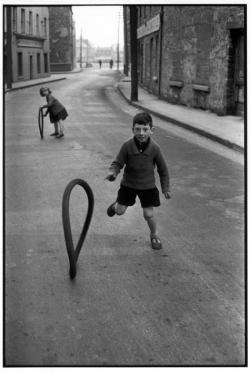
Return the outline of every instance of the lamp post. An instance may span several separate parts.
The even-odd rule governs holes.
[[[82,30],[81,28],[80,42],[80,68],[82,68]]]
[[[90,40],[86,39],[86,67],[88,67],[88,55],[89,41]]]
[[[137,66],[137,8],[134,4],[129,6],[130,12],[130,43],[131,65],[131,101],[138,101],[138,87]]]
[[[128,75],[128,64],[129,66],[128,57],[128,38],[127,33],[128,29],[127,18],[127,6],[123,5],[123,15],[124,33],[124,73],[127,77]]]
[[[119,58],[119,29],[120,17],[120,13],[118,13],[118,35],[117,50],[117,69],[119,72],[119,61],[120,63]]]

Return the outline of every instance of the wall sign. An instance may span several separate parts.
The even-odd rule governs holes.
[[[36,40],[19,39],[17,41],[17,45],[18,47],[35,48],[42,48],[43,46],[43,42]]]
[[[158,31],[160,28],[160,14],[157,15],[146,22],[141,26],[137,29],[137,39],[141,38],[151,33]]]

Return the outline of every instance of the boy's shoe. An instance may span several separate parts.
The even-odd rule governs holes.
[[[50,134],[50,136],[56,136],[60,133],[57,132],[53,132],[55,133]]]
[[[116,213],[114,207],[116,203],[115,201],[114,203],[113,203],[109,206],[107,210],[107,214],[109,217],[113,217]]]
[[[64,136],[64,134],[62,133],[57,135],[56,134],[56,138],[60,138]]]
[[[155,236],[151,236],[151,245],[152,249],[157,250],[163,249],[162,248],[161,239],[160,241],[159,237]]]

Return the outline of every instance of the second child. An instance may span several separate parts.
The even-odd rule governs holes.
[[[64,136],[63,129],[63,122],[61,121],[65,120],[68,115],[68,114],[65,108],[59,101],[59,100],[52,96],[51,91],[50,89],[46,87],[42,87],[40,90],[40,94],[42,97],[46,97],[47,104],[41,107],[43,108],[47,108],[47,112],[43,115],[46,116],[49,112],[50,122],[54,124],[54,131],[51,135],[51,136],[55,136],[56,138],[60,138]]]

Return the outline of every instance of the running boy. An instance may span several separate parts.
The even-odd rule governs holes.
[[[148,113],[144,112],[135,115],[133,119],[133,126],[132,130],[134,137],[125,142],[122,146],[118,155],[111,165],[106,179],[110,181],[115,180],[121,169],[125,166],[124,172],[117,198],[115,202],[111,204],[107,210],[107,214],[111,217],[115,215],[123,215],[128,207],[134,205],[136,196],[139,197],[143,211],[143,215],[148,224],[150,232],[151,245],[153,249],[162,249],[162,244],[158,235],[156,221],[154,215],[154,207],[160,206],[159,192],[155,184],[155,180],[154,169],[156,164],[159,175],[162,192],[166,199],[170,199],[169,184],[169,175],[166,163],[161,152],[159,145],[151,139],[154,130],[151,117]]]

